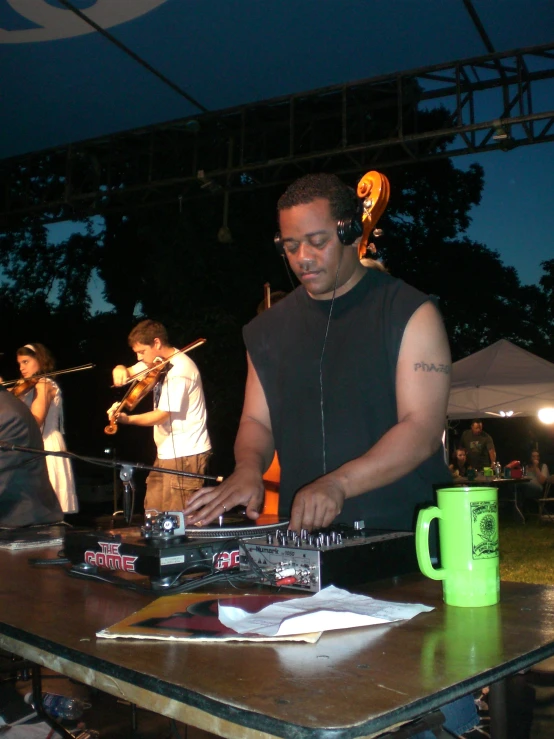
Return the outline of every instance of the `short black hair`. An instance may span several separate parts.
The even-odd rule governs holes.
[[[337,175],[322,173],[305,175],[292,183],[278,201],[277,206],[278,213],[283,210],[302,204],[308,204],[320,198],[329,200],[331,216],[338,221],[352,217],[360,210],[360,200],[353,189],[344,183]]]

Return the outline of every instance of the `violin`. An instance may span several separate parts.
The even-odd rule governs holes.
[[[153,368],[148,368],[138,373],[128,380],[127,384],[131,384],[123,398],[110,416],[110,423],[104,428],[104,432],[109,435],[115,434],[118,429],[117,422],[117,418],[120,413],[134,410],[141,400],[151,392],[161,378],[162,372],[166,371],[167,364],[178,354],[187,352],[205,343],[207,339],[198,339],[198,340],[175,352],[169,357],[156,363]]]
[[[387,206],[390,195],[390,184],[386,176],[376,171],[370,171],[363,176],[358,183],[357,188],[357,196],[362,199],[362,219],[363,233],[358,246],[358,255],[361,260],[365,256],[368,249],[373,255],[376,252],[375,245],[368,242],[372,232],[376,238],[379,234],[375,232],[377,223]]]
[[[28,378],[21,378],[0,383],[3,387],[8,387],[8,391],[12,393],[16,397],[20,397],[28,392],[36,386],[40,379],[90,369],[94,368],[95,364],[90,363],[88,364],[62,370],[55,371],[48,373],[36,374]]]
[[[124,411],[132,411],[145,396],[150,393],[158,382],[162,373],[165,369],[165,364],[159,362],[140,379],[133,383],[119,404],[113,415],[110,418],[110,422],[104,429],[105,434],[114,435],[118,431],[117,422],[117,416]]]
[[[20,397],[24,395],[36,386],[40,379],[41,378],[37,376],[33,376],[26,379],[22,379],[16,383],[13,387],[8,388],[8,392],[12,393],[16,397]]]

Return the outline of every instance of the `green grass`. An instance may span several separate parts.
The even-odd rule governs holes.
[[[540,584],[554,584],[554,522],[541,522],[536,515],[526,517],[527,521],[524,525],[518,522],[500,520],[500,574],[502,580]]]

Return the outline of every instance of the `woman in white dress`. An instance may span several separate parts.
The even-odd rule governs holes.
[[[66,451],[63,434],[63,408],[61,391],[56,382],[50,377],[43,377],[27,392],[19,396],[29,407],[41,430],[45,451]],[[74,477],[70,460],[63,457],[47,455],[46,461],[50,481],[57,495],[63,512],[73,513],[78,511],[78,501],[76,495]],[[26,345],[17,350],[17,359],[22,379],[28,379],[35,375],[46,374],[54,370],[54,360],[48,349],[40,343]]]

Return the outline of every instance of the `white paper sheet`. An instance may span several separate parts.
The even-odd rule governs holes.
[[[357,627],[413,618],[417,614],[433,610],[433,608],[422,604],[393,603],[351,593],[333,586],[329,586],[312,596],[292,599],[268,606],[254,615],[236,607],[219,604],[219,619],[222,624],[240,633],[251,633],[269,636],[279,636]]]

